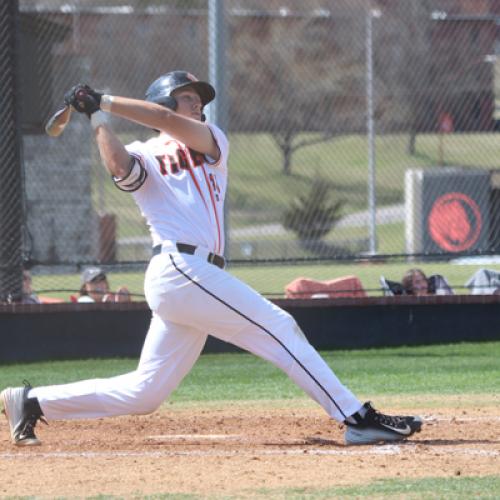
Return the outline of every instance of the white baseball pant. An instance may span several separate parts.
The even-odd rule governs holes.
[[[340,422],[359,410],[362,404],[340,381],[314,348],[309,343],[292,317],[233,276],[198,256],[178,253],[173,244],[164,243],[162,253],[152,258],[145,275],[145,295],[153,314],[137,369],[130,373],[106,379],[94,379],[61,385],[38,387],[31,390],[29,396],[38,398],[42,410],[47,419],[99,418],[119,415],[152,413],[167,398],[191,369],[201,352],[209,334],[249,351],[281,368],[291,379],[324,408],[328,415]]]

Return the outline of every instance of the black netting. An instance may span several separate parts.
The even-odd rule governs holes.
[[[374,2],[348,0],[162,1],[105,1],[19,0],[18,15],[14,1],[1,2],[0,62],[2,158],[1,235],[1,291],[17,290],[21,259],[29,260],[41,274],[78,273],[85,264],[100,264],[119,273],[132,261],[140,271],[152,253],[148,231],[131,197],[115,189],[100,163],[87,119],[77,114],[57,140],[44,134],[43,126],[49,115],[61,106],[64,92],[76,83],[84,81],[107,93],[141,98],[151,81],[171,69],[186,69],[203,79],[215,79],[218,106],[207,111],[227,130],[231,144],[229,190],[227,204],[227,256],[233,261],[347,260],[370,256],[411,256],[449,258],[465,255],[499,253],[500,207],[497,134],[499,82],[497,52],[499,2],[423,1],[390,0]],[[114,118],[112,123],[124,142],[147,137],[151,131]],[[78,289],[78,282],[46,285],[50,288]],[[224,37],[214,44],[211,36],[216,28],[224,29]],[[214,5],[223,6],[223,14],[210,22]],[[19,171],[18,145],[22,146],[22,176]]]
[[[0,189],[0,301],[18,300],[21,295],[22,287],[22,229],[24,217],[23,213],[22,176],[20,154],[20,135],[16,110],[20,100],[18,81],[18,61],[16,56],[18,48],[18,41],[15,35],[19,26],[17,2],[13,1],[1,2],[0,9],[0,93],[2,97],[2,105],[0,109],[0,170],[1,174]]]

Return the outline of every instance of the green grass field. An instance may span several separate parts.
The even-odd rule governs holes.
[[[333,498],[338,499],[355,498],[425,500],[430,499],[443,499],[468,500],[472,498],[485,500],[487,499],[499,499],[498,492],[500,488],[500,477],[494,476],[472,478],[468,477],[458,478],[431,478],[413,481],[383,480],[376,481],[369,485],[364,487],[331,488],[323,490],[317,490],[312,494],[305,489],[291,490],[284,492],[279,492],[287,498],[296,499],[312,498],[325,499]],[[262,497],[273,496],[276,492],[263,490]]]
[[[270,136],[262,134],[248,135],[230,135],[231,146],[230,167],[230,207],[237,206],[272,212],[281,208],[283,201],[303,192],[313,177],[320,177],[331,182],[334,187],[334,193],[347,201],[347,211],[366,209],[368,150],[365,136],[344,136],[298,150],[292,160],[292,176],[282,175],[282,162],[280,153]],[[433,134],[418,135],[415,155],[409,155],[407,151],[408,135],[382,135],[376,138],[377,200],[381,206],[403,201],[404,175],[406,169],[434,167],[439,164],[438,151],[439,137]],[[456,134],[445,137],[445,165],[458,165],[485,168],[499,168],[500,143],[496,134]]]
[[[439,408],[446,397],[456,397],[458,411],[483,404],[491,407],[499,404],[500,381],[500,342],[489,342],[419,347],[327,352],[322,353],[328,364],[334,368],[337,374],[354,392],[375,402],[398,401],[398,397],[416,405]],[[236,401],[260,401],[263,407],[274,403],[300,406],[314,404],[286,378],[284,374],[269,364],[247,354],[202,355],[193,369],[167,403],[171,409],[210,406],[225,407]],[[488,499],[499,498],[500,474],[481,477],[470,476],[458,477],[427,477],[417,480],[403,479],[377,480],[365,485],[329,488],[271,489],[262,488],[251,493],[251,498],[394,498],[423,499],[449,498],[466,499],[473,498]],[[125,359],[38,363],[3,366],[0,372],[0,387],[19,384],[22,379],[27,379],[34,385],[64,383],[84,378],[113,376],[133,369],[137,360]],[[198,496],[157,494],[154,498],[199,498]],[[241,498],[229,496],[224,498]]]
[[[481,394],[500,395],[500,342],[488,342],[433,346],[322,352],[324,359],[349,386],[354,392],[368,397],[419,394],[440,395]],[[252,355],[239,353],[231,354],[204,354],[171,398],[171,402],[178,403],[242,400],[264,400],[305,398],[303,393],[272,365]],[[107,360],[56,361],[18,365],[4,365],[0,373],[0,387],[19,383],[25,377],[34,385],[58,384],[88,378],[108,377],[133,370],[138,361],[130,359],[111,359]]]

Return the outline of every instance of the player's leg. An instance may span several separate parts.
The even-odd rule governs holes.
[[[333,417],[347,425],[345,439],[347,444],[369,444],[385,441],[400,441],[421,430],[422,420],[418,417],[385,415],[374,409],[370,403],[361,404],[348,389],[344,387],[321,357],[305,338],[293,318],[282,317],[282,314],[275,314],[275,321],[269,321],[272,326],[268,328],[253,323],[233,337],[224,339],[271,362],[282,369],[292,380],[314,399]],[[294,331],[295,335],[284,333]]]
[[[130,373],[106,379],[95,379],[66,384],[33,388],[7,388],[2,393],[2,398],[11,430],[11,436],[14,443],[20,445],[40,444],[33,430],[42,411],[47,420],[56,419],[96,418],[128,414],[145,414],[154,411],[178,385],[197,360],[206,341],[206,335],[197,329],[168,322],[154,315],[144,344],[137,369]]]
[[[62,385],[33,388],[28,395],[37,398],[45,416],[49,419],[92,418],[130,414],[146,414],[155,410],[179,384],[198,358],[206,340],[206,335],[195,329],[168,322],[154,314],[142,351],[137,369],[129,373],[109,378],[88,380]]]
[[[205,263],[199,259],[172,255],[171,260],[178,277],[171,276],[174,281],[185,282],[185,286],[177,287],[178,292],[171,300],[156,304],[163,315],[175,318],[178,314],[178,321],[185,321],[198,328],[204,327],[211,334],[241,347],[273,363],[287,373],[293,381],[322,406],[330,416],[342,422],[350,423],[360,429],[369,421],[366,432],[356,438],[357,443],[381,440],[400,439],[420,429],[421,421],[412,417],[393,418],[376,412],[370,407],[362,404],[338,379],[331,369],[307,340],[292,317],[233,276]],[[186,315],[188,307],[191,314]],[[387,433],[387,426],[392,427]]]
[[[157,314],[199,329],[205,328],[208,333],[239,346],[279,366],[333,417],[340,421],[358,410],[363,405],[346,387],[342,385],[331,369],[307,340],[291,316],[236,278],[199,258],[188,256],[162,254],[154,264],[157,268],[155,274],[160,275],[164,272],[168,275],[159,280],[151,295],[150,305]],[[169,294],[169,300],[161,299],[169,285],[175,288],[175,293]],[[170,267],[166,258],[173,262]]]

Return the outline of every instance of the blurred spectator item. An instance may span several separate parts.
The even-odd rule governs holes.
[[[429,290],[429,294],[442,295],[454,295],[453,290],[447,281],[442,275],[436,274],[437,275],[432,275],[428,278]]]
[[[418,269],[410,269],[404,274],[402,281],[402,285],[406,295],[414,295],[419,296],[432,294],[429,288],[429,282],[425,274],[422,270]]]
[[[389,296],[404,295],[405,293],[402,283],[386,279],[384,276],[380,276],[380,281],[382,288],[384,296]]]
[[[22,291],[21,295],[17,296],[10,295],[6,303],[17,304],[37,304],[56,303],[65,302],[61,299],[42,296],[35,294],[32,287],[32,277],[29,269],[25,268],[23,271],[23,276]]]
[[[493,270],[481,268],[473,274],[473,275],[467,282],[465,286],[470,289],[470,293],[474,295],[500,294],[500,272]]]
[[[65,301],[63,299],[50,297],[45,296],[34,293],[32,286],[32,277],[30,272],[26,267],[23,271],[23,280],[22,295],[20,300],[11,300],[12,303],[29,304],[38,304],[61,303]]]
[[[111,293],[106,294],[104,298],[103,297],[103,302],[129,302],[133,299],[131,299],[131,295],[127,287],[123,286],[119,287],[115,294]]]
[[[27,304],[37,304],[41,303],[40,298],[33,292],[32,285],[32,278],[31,274],[29,270],[25,269],[23,272],[23,280],[22,297],[20,303]]]
[[[285,298],[328,298],[351,297],[366,297],[366,293],[358,277],[350,275],[335,279],[322,281],[301,277],[294,280],[285,286]]]
[[[100,237],[99,244],[99,261],[102,263],[111,263],[116,261],[116,218],[114,214],[104,214],[99,217],[99,233]]]
[[[404,276],[401,283],[387,279],[383,276],[380,277],[380,282],[385,296],[404,295],[413,295],[417,296],[430,295],[453,295],[454,293],[447,281],[442,275],[435,274],[427,277],[421,269],[414,268],[407,271]]]
[[[131,296],[129,290],[123,286],[118,289],[117,294],[110,291],[109,283],[105,273],[100,267],[91,267],[84,270],[81,277],[81,282],[80,295],[76,302],[82,303],[105,302],[131,302]]]

